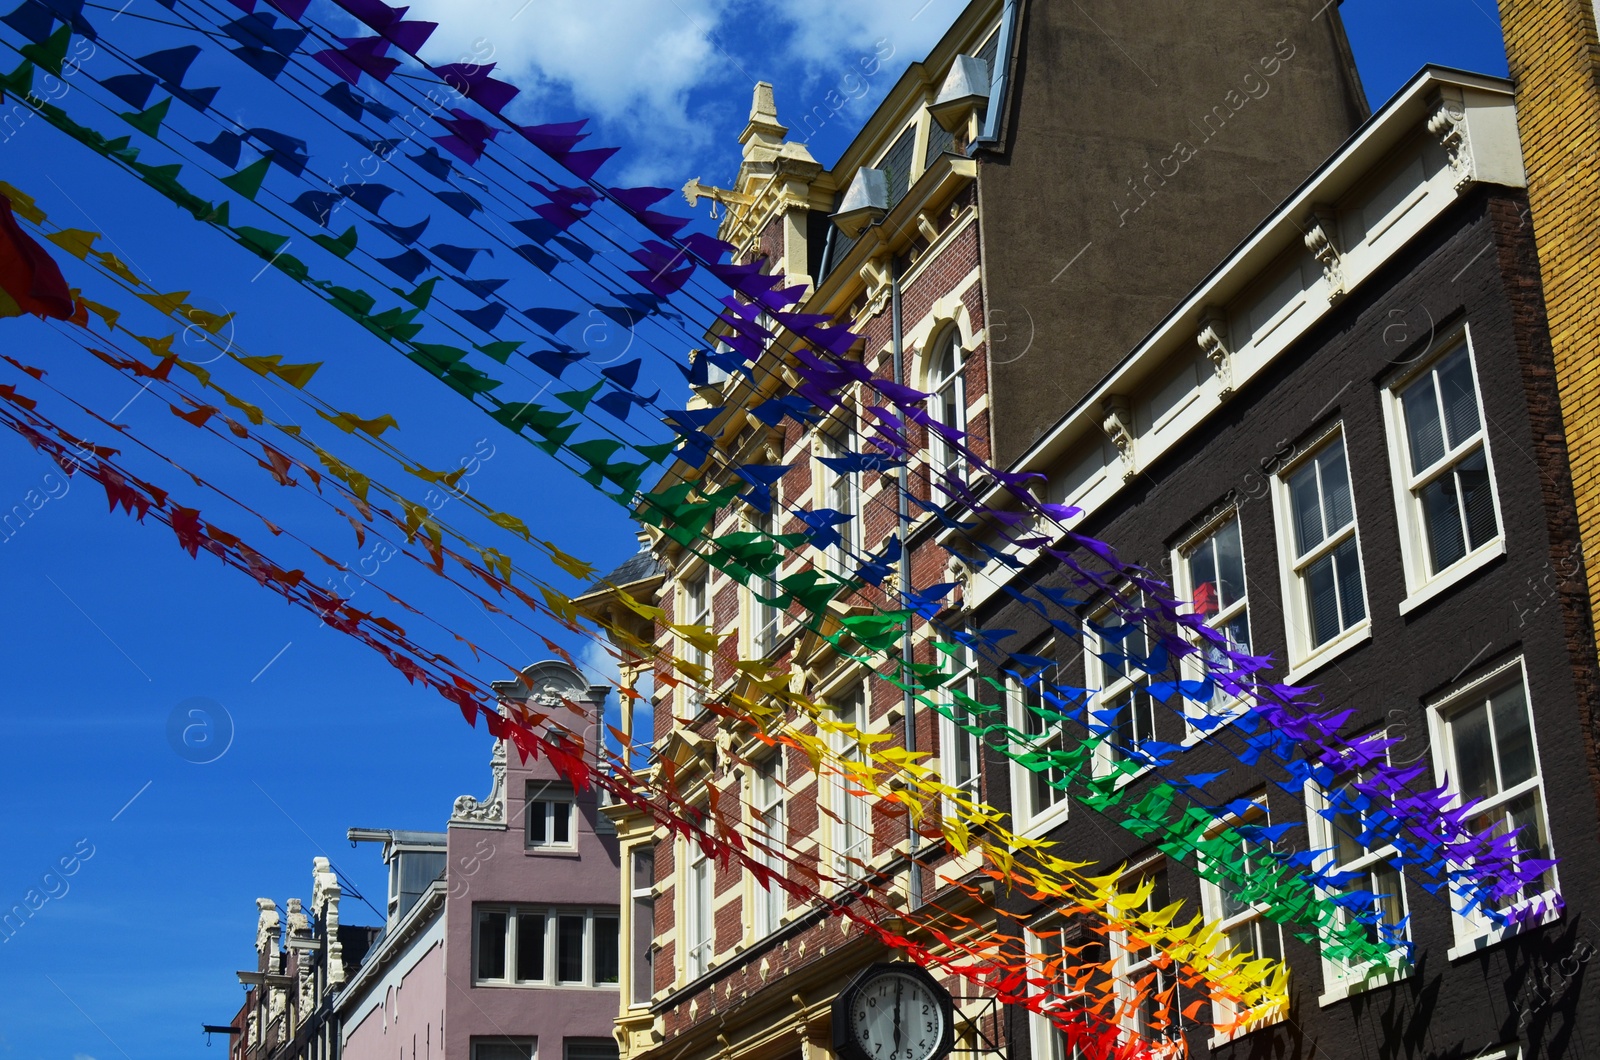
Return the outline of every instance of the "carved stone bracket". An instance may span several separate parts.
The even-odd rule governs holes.
[[[342,955],[342,945],[339,939],[339,915],[338,908],[342,890],[328,858],[319,856],[313,860],[313,879],[312,912],[320,924],[326,949],[325,958],[328,987],[332,989],[342,984],[346,978]]]
[[[1126,395],[1108,395],[1102,399],[1103,431],[1116,447],[1123,468],[1122,475],[1124,480],[1131,480],[1136,473],[1134,446],[1135,433],[1131,403]]]
[[[504,824],[506,820],[506,784],[507,764],[506,741],[497,739],[491,761],[492,785],[490,793],[481,801],[470,795],[462,795],[454,801],[450,824]]]
[[[1346,292],[1346,283],[1342,267],[1342,254],[1338,244],[1338,234],[1335,211],[1331,207],[1319,206],[1313,208],[1312,216],[1306,221],[1304,240],[1306,246],[1321,266],[1329,288],[1328,299],[1331,304],[1340,300]]]
[[[1234,394],[1233,364],[1233,352],[1228,343],[1228,319],[1226,313],[1214,306],[1206,309],[1201,318],[1196,340],[1203,354],[1211,364],[1220,386],[1220,397],[1225,400]]]
[[[1432,102],[1432,109],[1427,126],[1430,132],[1437,137],[1447,153],[1449,164],[1456,177],[1455,190],[1459,193],[1465,190],[1475,179],[1471,144],[1467,128],[1465,107],[1460,101],[1439,95]]]

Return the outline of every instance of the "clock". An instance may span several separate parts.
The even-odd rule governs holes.
[[[832,1012],[834,1053],[843,1060],[941,1060],[953,1050],[953,1006],[951,996],[924,968],[908,962],[885,962],[872,965],[860,973],[835,999]]]

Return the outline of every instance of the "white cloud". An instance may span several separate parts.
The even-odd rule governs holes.
[[[410,16],[439,22],[423,56],[431,62],[480,61],[490,48],[501,75],[537,97],[559,87],[570,91],[579,110],[613,121],[633,115],[687,129],[687,92],[715,76],[726,63],[712,38],[732,0],[532,0],[520,6],[506,0],[417,0]]]
[[[794,27],[788,50],[796,60],[821,71],[853,65],[861,55],[871,55],[893,46],[892,68],[897,72],[913,61],[921,60],[967,6],[969,0],[873,0],[869,4],[856,0],[777,0],[778,15]]]

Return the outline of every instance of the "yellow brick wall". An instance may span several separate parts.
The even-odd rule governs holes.
[[[1528,189],[1571,462],[1591,609],[1600,608],[1600,271],[1600,56],[1593,0],[1499,0],[1511,76],[1516,85],[1518,119],[1529,183]]]

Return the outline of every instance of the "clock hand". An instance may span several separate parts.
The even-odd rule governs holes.
[[[898,1053],[901,1041],[901,1002],[903,990],[903,982],[897,980],[895,996],[894,1009],[893,1035],[895,1052]]]

